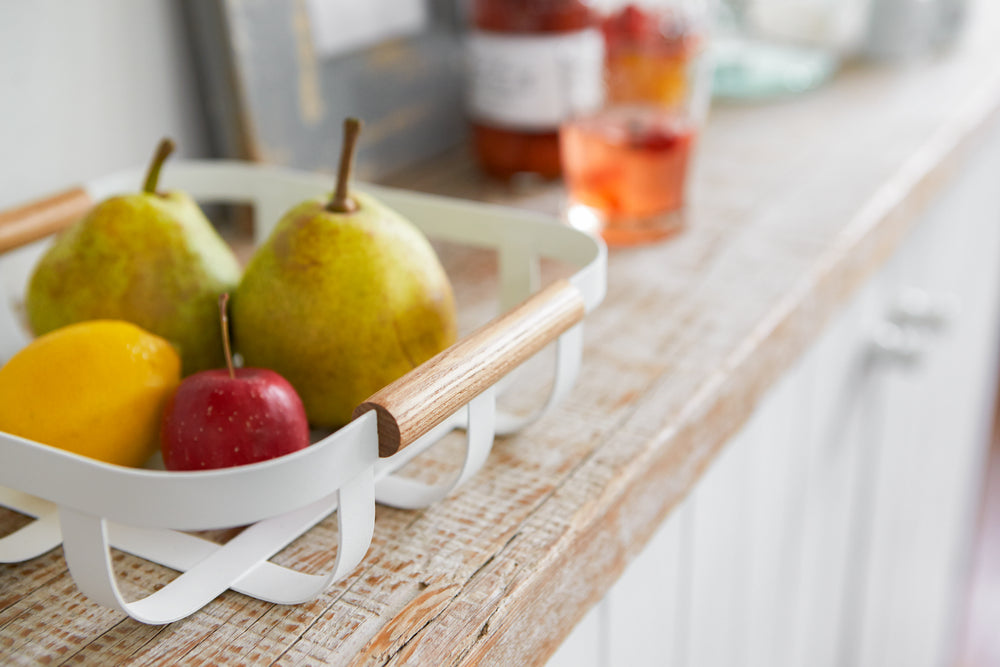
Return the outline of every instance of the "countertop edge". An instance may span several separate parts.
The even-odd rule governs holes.
[[[616,478],[614,488],[606,490],[592,515],[574,518],[574,528],[532,573],[508,586],[483,625],[469,630],[469,640],[448,654],[448,664],[544,664],[592,605],[600,600],[679,502],[687,495],[716,455],[749,418],[761,398],[813,342],[829,320],[876,274],[910,232],[920,212],[947,184],[980,137],[1000,121],[1000,74],[985,84],[879,188],[840,233],[810,274],[756,327],[734,357],[727,360],[727,380],[718,382],[710,376],[684,409],[680,423],[650,440],[643,456]],[[462,592],[475,597],[494,587],[510,543],[468,581]],[[392,665],[417,651],[425,639],[419,633],[385,662]],[[683,483],[664,493],[663,479],[679,472],[684,471]],[[620,541],[620,535],[634,536],[628,544]]]

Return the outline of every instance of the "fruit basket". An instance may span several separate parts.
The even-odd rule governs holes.
[[[602,242],[538,214],[372,186],[361,186],[416,224],[431,239],[497,251],[500,315],[362,403],[349,424],[303,450],[271,460],[234,468],[189,472],[117,467],[0,432],[0,504],[35,519],[0,539],[0,563],[32,559],[62,544],[69,571],[80,590],[94,601],[149,624],[169,623],[192,614],[228,588],[273,603],[292,604],[308,601],[354,569],[366,555],[373,534],[376,502],[408,509],[422,508],[443,498],[482,467],[497,435],[517,431],[559,401],[573,385],[582,359],[582,319],[604,299],[606,252]],[[267,237],[271,227],[291,205],[329,190],[327,176],[229,161],[187,161],[165,169],[164,187],[188,191],[200,204],[240,203],[254,206],[257,242]],[[0,214],[0,260],[5,281],[29,270],[30,249],[99,199],[132,189],[142,174],[132,170],[100,179],[50,198]],[[498,408],[495,399],[515,368],[551,343],[556,345],[554,377],[547,402],[531,415],[509,414]],[[339,513],[335,565],[325,574],[304,573],[277,565],[269,559],[333,511]],[[138,600],[126,601],[119,589],[109,553],[112,547],[179,571],[170,583]],[[465,432],[464,453],[452,480],[432,486],[398,474],[401,467],[458,428]],[[574,274],[538,290],[538,263],[544,257],[572,265]],[[14,309],[7,306],[0,334],[5,359],[24,339]],[[225,545],[185,532],[247,526]]]

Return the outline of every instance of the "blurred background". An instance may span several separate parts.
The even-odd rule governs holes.
[[[861,56],[904,60],[946,45],[959,30],[964,4],[961,0],[555,0],[528,2],[524,0],[380,0],[362,3],[333,0],[264,1],[96,0],[68,3],[42,0],[4,3],[0,10],[0,110],[5,121],[0,128],[4,158],[0,174],[0,206],[29,199],[68,184],[144,162],[160,136],[174,136],[184,157],[236,157],[333,171],[340,139],[339,123],[348,113],[363,117],[367,125],[358,156],[361,178],[382,178],[466,143],[472,124],[487,126],[476,92],[498,81],[495,73],[481,68],[470,75],[463,39],[487,29],[515,37],[530,34],[564,35],[587,28],[605,30],[646,11],[695,17],[687,26],[672,18],[674,44],[681,34],[711,35],[716,100],[781,98],[822,84],[841,64]],[[529,108],[531,91],[514,89],[515,101]],[[587,103],[567,102],[564,116],[582,110]],[[512,170],[533,171],[523,158]],[[567,25],[545,23],[555,16]]]
[[[23,202],[72,184],[144,162],[161,136],[174,135],[184,156],[214,155],[205,109],[199,89],[193,41],[181,4],[167,0],[152,2],[105,1],[74,3],[46,0],[42,2],[10,2],[0,8],[0,136],[3,157],[0,169],[0,207]]]
[[[366,121],[358,162],[359,178],[390,182],[430,161],[457,154],[477,167],[462,176],[498,188],[518,188],[560,175],[534,172],[530,160],[505,171],[491,170],[475,141],[477,125],[489,128],[491,120],[469,107],[468,35],[490,24],[471,4],[448,0],[309,0],[274,2],[263,0],[79,0],[14,1],[0,5],[0,208],[22,203],[80,182],[145,163],[161,136],[173,136],[183,157],[232,157],[332,172],[336,165],[342,118],[356,114]],[[766,104],[822,86],[843,68],[863,59],[902,68],[947,49],[962,31],[965,4],[957,0],[779,0],[755,2],[666,2],[675,11],[691,12],[693,31],[709,36],[698,42],[698,56],[708,53],[713,69],[691,71],[684,103],[698,124],[711,122],[710,104]],[[1000,585],[1000,536],[992,534],[982,540],[966,643],[986,655],[999,656],[996,601]],[[637,3],[561,3],[584,6],[598,13],[578,26],[608,31],[606,19]],[[510,18],[557,7],[558,2],[512,3]],[[544,19],[504,23],[504,30],[512,34],[537,32]],[[983,526],[997,526],[1000,498],[993,484]],[[516,135],[544,132],[530,122],[528,127],[505,128]],[[503,2],[480,2],[478,9],[500,6]],[[689,44],[684,31],[670,38]],[[569,104],[567,114],[581,110]]]

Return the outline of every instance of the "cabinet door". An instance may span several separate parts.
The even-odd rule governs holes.
[[[607,648],[607,601],[603,600],[591,609],[578,623],[570,634],[546,663],[546,667],[608,667]]]
[[[852,620],[844,613],[852,583],[856,580],[858,526],[864,523],[873,483],[867,463],[879,446],[878,431],[870,406],[879,370],[870,363],[871,335],[880,315],[881,287],[877,281],[867,286],[851,305],[839,315],[803,360],[803,381],[796,398],[780,407],[786,416],[803,409],[807,421],[799,446],[804,450],[794,483],[800,485],[801,492],[791,499],[791,509],[798,517],[785,540],[786,548],[798,554],[789,569],[787,586],[794,586],[791,609],[782,610],[785,620],[776,619],[778,636],[783,648],[781,665],[844,666],[842,648]]]
[[[582,664],[726,666],[944,665],[950,656],[963,586],[996,378],[1000,297],[1000,131],[929,210],[890,262],[831,323],[805,355],[761,402],[747,426],[727,444],[674,517],[568,643],[564,655],[588,656]],[[900,325],[906,343],[917,337],[917,363],[909,364],[905,354],[877,353],[873,339],[902,288],[920,288],[930,295],[952,297],[961,308],[950,327],[938,333],[914,323]]]
[[[633,667],[681,664],[686,649],[689,582],[682,574],[690,573],[692,505],[686,500],[658,530],[649,543],[625,570],[620,578],[602,601],[584,617],[559,649],[549,660],[548,667],[614,667],[621,664]]]
[[[884,419],[881,456],[872,462],[878,472],[867,542],[871,546],[861,575],[867,584],[855,607],[862,630],[854,665],[947,665],[953,658],[969,561],[969,548],[985,460],[996,379],[997,327],[1000,316],[1000,140],[998,132],[924,217],[892,264],[886,277],[897,292],[916,289],[949,320],[938,332],[913,319],[908,328],[919,339],[920,357],[914,368],[881,375],[879,411]]]
[[[797,364],[765,396],[747,424],[724,447],[690,495],[638,557],[593,614],[584,620],[549,664],[657,666],[690,665],[694,667],[840,665],[838,648],[844,634],[844,595],[855,573],[854,541],[872,481],[864,473],[876,436],[866,408],[872,385],[872,371],[866,362],[870,339],[884,299],[877,284],[868,285],[832,323]]]
[[[607,666],[626,665],[638,667],[645,665],[674,665],[683,659],[687,644],[687,617],[690,583],[684,575],[690,571],[692,505],[685,500],[656,532],[642,552],[633,560],[605,599],[607,618],[606,634]]]
[[[865,362],[870,332],[883,300],[874,286],[868,286],[826,331],[802,360],[769,392],[744,428],[725,446],[691,494],[625,572],[591,618],[586,619],[549,664],[629,665],[636,667],[659,665],[725,666],[836,665],[843,628],[843,594],[852,576],[852,540],[856,533],[865,460],[874,439],[865,408],[871,377]]]

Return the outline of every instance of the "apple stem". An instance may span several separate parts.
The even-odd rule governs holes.
[[[362,123],[359,119],[351,117],[344,120],[344,134],[335,192],[325,208],[329,212],[349,213],[357,210],[357,203],[348,195],[348,183],[353,164],[355,150]]]
[[[163,138],[159,144],[148,169],[143,186],[143,192],[155,195],[161,169],[164,162],[175,149],[175,143],[169,138]]]
[[[228,324],[227,306],[229,299],[229,293],[222,293],[219,298],[219,302],[221,329],[224,352],[227,367],[231,380],[236,378],[230,339]]]

